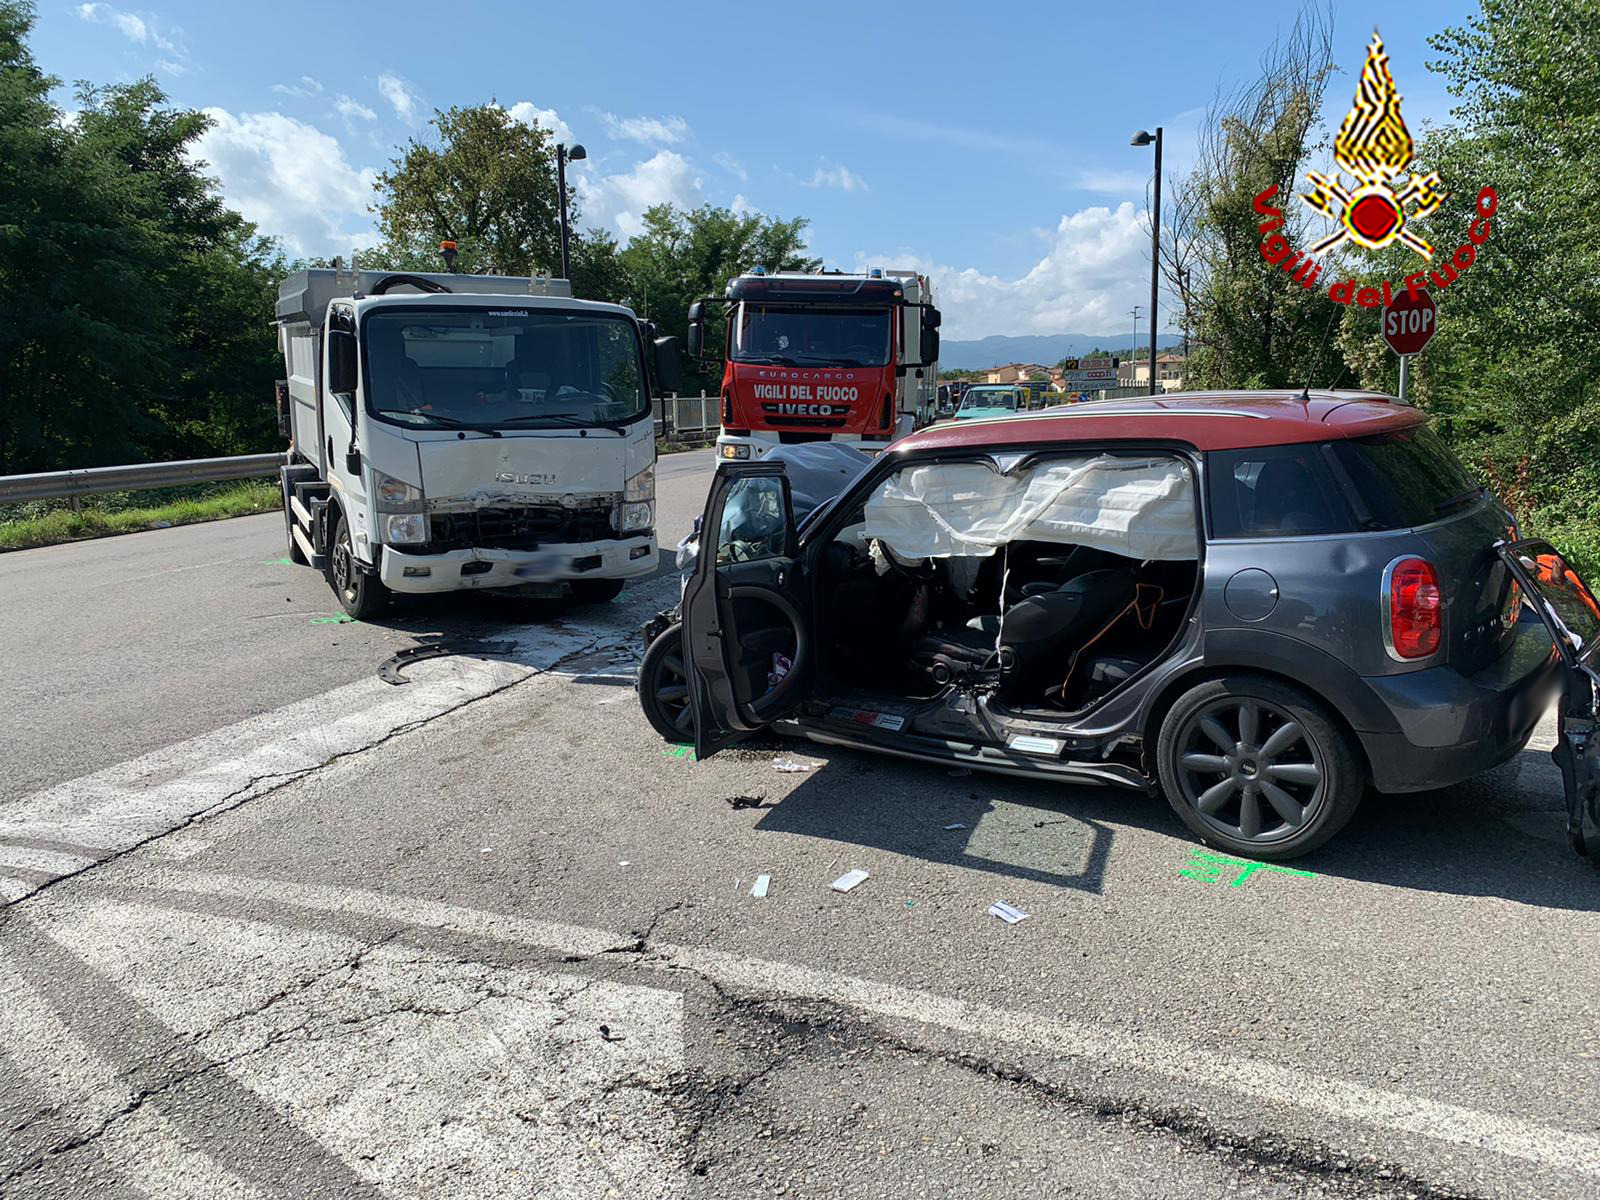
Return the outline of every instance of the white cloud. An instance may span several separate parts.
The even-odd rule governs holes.
[[[743,182],[748,180],[748,173],[745,167],[735,158],[726,152],[719,152],[713,156],[713,162],[720,167]]]
[[[169,73],[180,74],[187,70],[188,52],[181,40],[181,31],[174,29],[170,34],[162,32],[156,19],[148,13],[137,13],[119,9],[107,3],[83,3],[78,6],[77,13],[82,20],[111,27],[136,44],[153,47],[164,55],[157,63],[158,68]]]
[[[228,203],[258,225],[263,233],[280,237],[291,254],[329,256],[376,242],[366,209],[373,195],[374,169],[353,167],[338,140],[310,125],[277,112],[234,114],[219,107],[204,110],[213,123],[195,146],[194,157],[208,164],[207,171],[217,177]]]
[[[864,191],[869,190],[865,179],[841,165],[827,167],[819,166],[811,179],[801,181],[804,186],[816,188],[825,187],[836,188],[847,192]]]
[[[621,118],[609,112],[601,112],[600,117],[612,138],[631,140],[649,144],[673,145],[685,140],[689,134],[688,123],[680,116]]]
[[[944,334],[953,339],[971,339],[993,334],[1112,333],[1132,326],[1128,313],[1134,304],[1148,305],[1149,266],[1147,229],[1141,226],[1141,211],[1130,201],[1113,209],[1098,205],[1063,215],[1052,234],[1044,257],[1022,276],[1011,279],[937,262],[912,253],[856,254],[857,265],[920,269],[931,276],[945,317]]]
[[[562,120],[554,109],[542,109],[527,101],[523,101],[515,104],[507,111],[513,120],[548,131],[556,142],[568,145],[574,144],[574,139],[570,127]]]
[[[321,82],[311,76],[301,76],[299,81],[294,84],[286,84],[280,83],[272,85],[271,91],[281,94],[302,99],[311,98],[321,94],[324,89]]]
[[[383,98],[389,102],[398,117],[408,124],[415,124],[416,120],[417,98],[406,82],[396,75],[385,73],[378,77],[378,88]]]
[[[606,176],[587,171],[577,177],[577,186],[582,201],[583,223],[601,225],[613,230],[625,239],[643,231],[642,213],[648,208],[659,203],[672,203],[685,208],[696,207],[703,202],[702,182],[689,161],[674,151],[661,150],[648,160],[638,163],[628,172]]]
[[[1079,168],[1071,178],[1071,186],[1079,190],[1120,196],[1141,195],[1148,188],[1151,178],[1149,170],[1096,168]]]
[[[735,195],[729,206],[730,210],[737,216],[741,217],[752,216],[765,216],[764,212],[752,205],[744,195],[740,193]]]
[[[335,100],[335,110],[341,115],[346,118],[347,124],[355,119],[370,122],[377,120],[377,113],[371,108],[341,93]]]

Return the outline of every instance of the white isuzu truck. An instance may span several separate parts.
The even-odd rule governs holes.
[[[502,589],[599,601],[616,597],[627,580],[656,569],[653,391],[676,391],[682,369],[677,343],[620,305],[574,300],[564,279],[344,270],[337,266],[297,272],[280,285],[276,316],[287,378],[278,383],[279,426],[291,444],[281,475],[290,558],[324,569],[346,612],[357,619],[372,616],[392,593]]]

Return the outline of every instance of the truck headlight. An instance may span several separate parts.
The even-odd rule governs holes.
[[[421,489],[404,481],[389,476],[373,468],[373,498],[376,511],[395,513],[421,513],[424,495]]]
[[[737,459],[742,460],[751,458],[751,447],[746,444],[723,444],[720,448],[721,458],[730,460]]]
[[[642,502],[624,503],[621,508],[619,532],[648,531],[653,525],[653,503],[648,501]]]
[[[388,514],[384,521],[384,542],[393,545],[418,544],[426,543],[429,539],[428,519],[424,513]]]
[[[653,463],[625,481],[623,498],[625,502],[653,501],[655,493],[654,486],[654,463]]]

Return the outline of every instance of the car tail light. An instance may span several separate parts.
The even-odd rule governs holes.
[[[1436,571],[1432,564],[1421,558],[1408,557],[1394,561],[1387,573],[1388,634],[1387,647],[1392,656],[1401,660],[1414,660],[1431,656],[1439,649],[1442,639],[1443,600]]]

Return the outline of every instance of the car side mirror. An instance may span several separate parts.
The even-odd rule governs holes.
[[[678,339],[673,336],[655,338],[653,345],[654,371],[658,389],[663,392],[676,394],[681,388],[683,379],[682,356]],[[691,339],[693,331],[691,327]]]
[[[357,343],[354,333],[341,330],[333,330],[328,333],[327,374],[327,391],[336,394],[354,394],[357,384]]]

